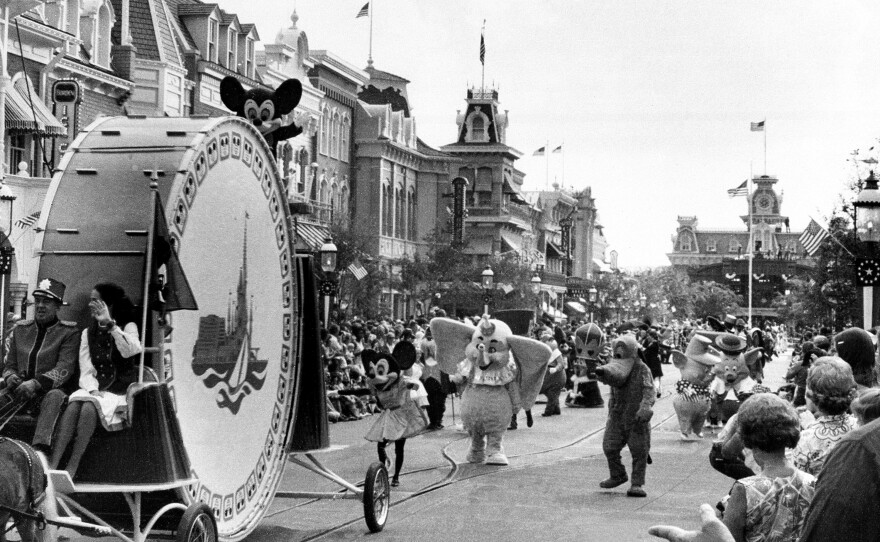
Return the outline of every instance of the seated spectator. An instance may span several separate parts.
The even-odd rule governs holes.
[[[859,427],[866,425],[871,422],[880,417],[880,389],[870,389],[859,395],[851,404],[850,409],[852,413],[856,418]]]
[[[761,470],[760,474],[741,479],[734,484],[724,516],[724,522],[737,542],[777,541],[796,542],[804,521],[807,509],[813,497],[815,477],[794,467],[786,457],[786,448],[792,448],[797,444],[800,434],[799,418],[793,406],[776,395],[764,393],[754,395],[743,402],[738,411],[739,432],[745,447],[751,450],[755,461]]]
[[[835,357],[823,357],[816,361],[809,371],[807,382],[806,400],[808,409],[816,416],[816,420],[802,431],[793,458],[795,467],[815,476],[819,474],[829,451],[846,433],[855,428],[855,421],[846,412],[853,398],[856,385],[849,365]]]

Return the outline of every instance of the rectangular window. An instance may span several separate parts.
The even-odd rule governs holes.
[[[25,162],[29,174],[32,174],[33,170],[31,159],[31,138],[23,134],[10,135],[9,142],[9,156],[8,171],[12,174],[17,174],[20,162]]]
[[[717,240],[708,240],[707,243],[707,252],[709,252],[713,253],[717,252]]]
[[[683,251],[691,251],[691,242],[689,238],[686,237],[681,239],[680,244],[680,249]]]
[[[227,46],[227,52],[226,67],[231,70],[236,70],[236,54],[237,40],[234,31],[230,27],[228,31]]]
[[[254,57],[255,53],[254,48],[254,40],[249,38],[246,41],[246,53],[245,74],[247,77],[252,78],[254,77],[253,71],[254,67]]]
[[[737,253],[739,249],[739,244],[737,240],[733,239],[731,239],[729,243],[728,253]]]
[[[211,62],[217,63],[219,27],[219,22],[213,19],[209,19],[209,29],[207,59]]]

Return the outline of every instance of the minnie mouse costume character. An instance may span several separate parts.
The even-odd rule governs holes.
[[[377,442],[378,457],[381,462],[387,464],[388,458],[385,449],[389,442],[395,441],[395,470],[391,484],[394,488],[399,485],[399,476],[404,462],[404,449],[407,438],[423,432],[427,424],[424,414],[411,397],[410,390],[418,388],[418,382],[406,377],[401,373],[406,369],[401,366],[393,354],[379,352],[369,349],[362,351],[361,358],[367,372],[368,391],[374,395],[383,409],[377,419],[365,435],[366,440]]]

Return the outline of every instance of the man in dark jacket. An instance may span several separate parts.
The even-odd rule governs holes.
[[[34,447],[47,452],[50,446],[54,428],[67,396],[63,389],[76,371],[80,344],[80,335],[75,323],[58,320],[57,312],[63,303],[65,285],[53,279],[43,279],[33,293],[34,303],[34,320],[24,320],[17,323],[11,333],[4,363],[2,377],[6,393],[39,406],[39,413],[33,443]]]

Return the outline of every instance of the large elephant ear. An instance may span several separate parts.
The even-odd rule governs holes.
[[[753,368],[758,360],[762,352],[762,348],[754,348],[744,353],[744,356],[746,363],[749,368]]]
[[[447,318],[433,318],[430,323],[430,328],[436,344],[436,359],[441,370],[448,374],[455,374],[458,369],[458,364],[466,358],[466,346],[471,342],[475,328],[469,325]]]
[[[527,410],[532,407],[542,386],[545,373],[552,353],[549,347],[540,341],[520,336],[509,336],[507,341],[519,370],[518,378],[520,387],[521,407]]]

